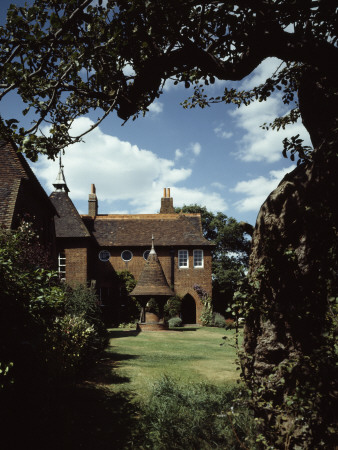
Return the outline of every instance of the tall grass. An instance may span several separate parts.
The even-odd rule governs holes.
[[[239,386],[218,387],[205,383],[196,383],[182,384],[178,381],[168,376],[164,376],[153,385],[151,397],[143,406],[143,413],[140,418],[140,424],[144,438],[144,447],[156,450],[225,449],[256,449],[255,439],[256,433],[254,417],[246,405],[246,394]]]

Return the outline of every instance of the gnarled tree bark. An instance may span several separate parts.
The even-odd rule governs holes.
[[[301,164],[292,172],[287,174],[261,207],[253,236],[249,275],[253,307],[246,323],[244,373],[253,391],[257,411],[280,439],[281,448],[320,448],[320,440],[334,420],[335,377],[330,356],[334,349],[327,348],[327,333],[330,298],[338,296],[338,265],[337,258],[338,236],[338,180],[337,85],[327,85],[327,80],[316,80],[313,73],[308,72],[303,78],[299,94],[300,105],[303,121],[309,132],[315,148],[311,161]],[[307,391],[307,382],[318,384],[318,392]],[[299,405],[307,403],[310,409],[300,413]],[[298,411],[292,406],[298,402]],[[263,385],[265,394],[260,394]],[[290,447],[285,447],[288,438]]]

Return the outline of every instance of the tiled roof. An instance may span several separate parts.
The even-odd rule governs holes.
[[[7,182],[6,184],[5,182],[0,184],[0,224],[4,225],[7,228],[11,228],[15,208],[15,204],[21,180],[19,179],[13,179],[11,183]]]
[[[149,238],[154,235],[156,242],[156,246],[173,246],[177,245],[184,246],[194,245],[203,246],[211,246],[215,244],[203,238],[200,214],[140,214],[138,215],[99,215],[94,219],[89,216],[82,216],[83,219],[88,229],[93,235],[100,246],[149,246]]]
[[[79,214],[71,200],[66,192],[62,191],[63,192],[54,192],[50,195],[50,199],[58,213],[59,217],[55,217],[55,229],[57,238],[66,237],[76,238],[79,237],[89,237],[90,235]]]
[[[136,285],[132,292],[129,294],[132,296],[159,296],[157,295],[166,296],[173,296],[174,292],[170,288],[167,282],[162,268],[159,260],[156,253],[150,253]]]
[[[35,195],[39,196],[43,200],[44,208],[52,211],[55,213],[53,206],[49,200],[47,195],[34,174],[24,157],[11,143],[7,143],[3,140],[0,140],[0,223],[4,224],[6,227],[10,227],[12,223],[15,206],[21,180],[26,180],[33,189]]]

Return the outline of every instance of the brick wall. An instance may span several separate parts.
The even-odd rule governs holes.
[[[65,248],[66,262],[66,281],[69,285],[74,286],[78,284],[87,284],[87,248]]]
[[[197,323],[200,323],[200,316],[203,306],[196,292],[193,288],[195,284],[199,285],[211,295],[212,294],[211,261],[211,254],[208,248],[204,248],[204,268],[193,268],[193,248],[186,248],[189,252],[189,268],[178,269],[178,249],[172,249],[169,247],[157,247],[156,251],[160,261],[167,281],[170,287],[173,285],[175,293],[182,297],[188,294],[195,300],[196,308],[196,315]],[[128,248],[107,248],[111,254],[109,262],[101,262],[98,257],[99,249],[94,250],[91,260],[92,268],[90,278],[97,279],[97,287],[113,287],[115,271],[129,270],[137,280],[145,264],[143,256],[144,251],[150,248],[130,247]],[[123,250],[130,250],[133,254],[133,258],[128,262],[122,261],[121,254]],[[173,264],[172,261],[172,252],[173,254]]]
[[[59,238],[57,244],[57,254],[64,250],[66,258],[66,282],[71,286],[75,286],[79,284],[87,284],[88,278],[88,239],[84,238],[63,238]]]

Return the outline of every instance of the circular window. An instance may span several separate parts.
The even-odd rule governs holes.
[[[109,251],[107,250],[101,250],[99,253],[99,259],[104,262],[107,262],[109,260],[110,256],[111,256]]]
[[[126,262],[130,261],[131,260],[133,256],[132,252],[128,250],[124,250],[121,255],[122,260]]]
[[[150,252],[150,250],[146,250],[143,254],[143,258],[146,260],[147,260]]]

